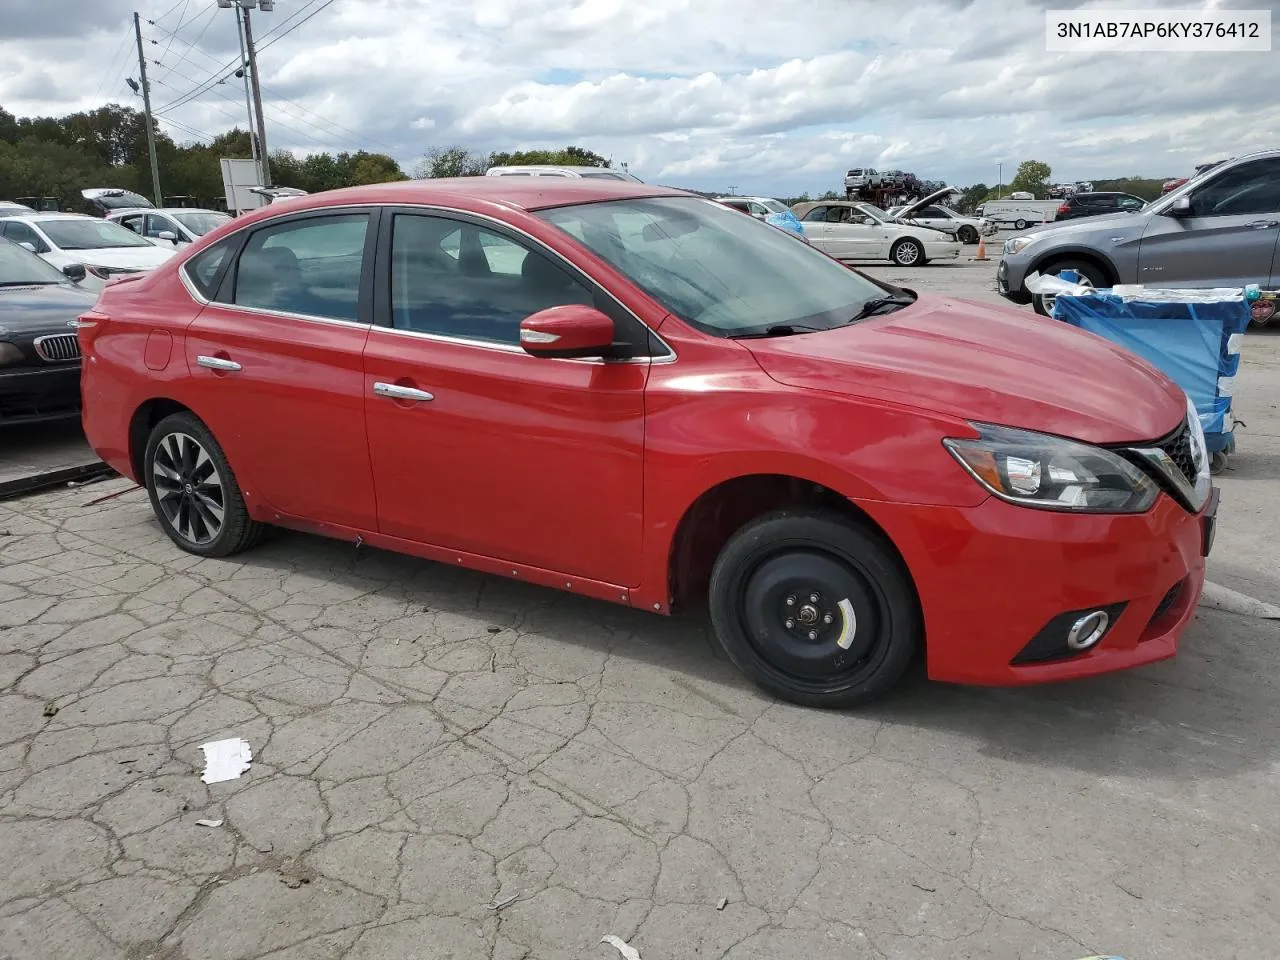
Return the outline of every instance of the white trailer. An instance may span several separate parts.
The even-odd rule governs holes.
[[[1003,199],[986,201],[978,207],[978,215],[994,222],[1003,227],[1010,226],[1017,230],[1024,230],[1031,226],[1053,221],[1058,207],[1062,204],[1062,200],[1028,200]]]

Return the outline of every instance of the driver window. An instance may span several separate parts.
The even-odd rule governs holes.
[[[1236,216],[1280,212],[1280,159],[1266,159],[1243,164],[1224,173],[1195,192],[1190,199],[1192,216]]]
[[[824,206],[818,206],[807,212],[802,218],[802,222],[825,222],[827,218],[828,208]]]
[[[753,202],[749,204],[749,211],[754,216],[765,216],[768,212],[762,205]]]

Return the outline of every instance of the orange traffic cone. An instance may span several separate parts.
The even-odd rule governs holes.
[[[980,233],[976,255],[971,259],[975,261],[985,261],[991,259],[986,255],[985,236]]]

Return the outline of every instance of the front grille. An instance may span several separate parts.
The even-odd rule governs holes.
[[[1192,451],[1191,440],[1191,432],[1188,423],[1184,421],[1182,425],[1169,437],[1161,441],[1158,445],[1170,458],[1190,484],[1195,484],[1198,472]]]
[[[34,342],[35,351],[43,360],[51,362],[67,362],[81,359],[81,355],[77,334],[58,334],[37,338]]]

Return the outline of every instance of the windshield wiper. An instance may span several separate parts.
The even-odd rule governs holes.
[[[34,279],[32,280],[16,280],[0,281],[0,287],[13,287],[43,285],[57,285],[64,281],[52,280],[44,280]]]
[[[859,310],[847,322],[852,323],[865,318],[889,307],[900,308],[910,305],[915,302],[915,298],[898,295],[890,295],[871,299],[865,302]]]
[[[769,325],[763,332],[759,332],[735,335],[732,339],[752,339],[785,336],[809,332],[823,332],[829,328],[790,323]]]

